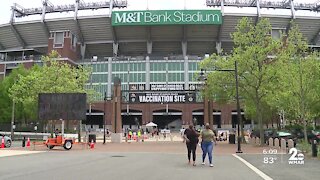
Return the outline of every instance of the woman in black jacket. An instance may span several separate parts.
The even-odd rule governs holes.
[[[196,160],[196,151],[197,145],[199,141],[198,137],[199,137],[200,134],[195,130],[193,125],[189,125],[189,128],[184,131],[184,139],[185,139],[188,152],[188,162],[190,165],[191,154],[192,152],[193,160],[193,166],[196,166],[195,162]]]

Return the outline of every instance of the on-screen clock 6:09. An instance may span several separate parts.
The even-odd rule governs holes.
[[[277,154],[277,149],[263,149],[263,154]]]

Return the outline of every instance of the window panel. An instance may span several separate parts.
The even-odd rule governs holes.
[[[190,62],[189,65],[189,70],[192,71],[199,71],[200,69],[198,68],[200,68],[198,63],[196,62]]]
[[[168,65],[168,70],[171,71],[183,71],[184,69],[184,63],[182,62],[169,62]]]
[[[63,46],[64,38],[63,32],[56,32],[54,39],[54,47],[62,47]]]
[[[146,80],[145,81],[146,77],[145,79],[145,73],[139,73],[139,82],[145,82]]]
[[[134,71],[134,64],[132,63],[130,63],[129,68],[130,71]]]
[[[112,66],[112,72],[115,72],[116,66],[117,65],[113,63]]]
[[[141,70],[139,71],[146,71],[146,64],[145,63],[141,63]]]
[[[166,71],[166,62],[155,62],[151,63],[151,65],[150,70],[153,71]]]
[[[189,73],[189,81],[193,82],[197,82],[198,81],[197,78],[198,75],[197,72],[193,72],[195,73]]]

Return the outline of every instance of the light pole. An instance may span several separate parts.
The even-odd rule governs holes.
[[[241,112],[240,108],[239,95],[239,90],[238,73],[238,68],[237,61],[235,61],[234,68],[235,69],[213,69],[213,71],[225,71],[229,72],[231,71],[235,73],[235,77],[236,93],[236,98],[237,116],[237,128],[238,134],[237,132],[238,138],[238,145],[236,153],[242,153],[241,146],[240,126],[240,124],[242,124]],[[204,73],[202,68],[201,71],[200,76],[204,76]],[[208,79],[204,78],[202,79],[205,81]]]
[[[104,106],[103,121],[104,134],[103,143],[104,145],[106,142],[106,122],[105,117],[106,119],[106,112],[105,114],[106,108],[107,94],[107,92],[105,92],[104,95]]]
[[[15,116],[14,118],[15,112],[15,102],[13,99],[12,110],[11,125],[11,138],[13,142],[14,138],[14,125],[15,127],[14,122]]]
[[[238,149],[236,153],[242,153],[241,149],[241,145],[240,128],[240,124],[242,124],[242,122],[240,121],[242,121],[240,108],[239,95],[239,90],[238,86],[239,88],[238,75],[238,70],[237,61],[235,61],[235,71],[234,69],[235,73],[236,87],[236,93],[237,109],[237,114],[238,126],[237,130],[238,128]]]

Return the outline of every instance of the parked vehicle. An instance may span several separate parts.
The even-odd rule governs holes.
[[[287,140],[286,141],[286,147],[288,147],[288,141],[289,139],[293,140],[294,146],[296,146],[298,138],[294,136],[291,132],[283,130],[279,131],[275,131],[271,136],[271,138],[275,139],[276,137],[279,141],[279,145],[280,144],[280,140],[283,139]]]
[[[265,139],[267,139],[277,130],[273,129],[265,129],[264,131],[264,135]],[[260,131],[259,130],[255,130],[251,133],[251,137],[259,137],[260,139]]]
[[[273,138],[284,139],[288,140],[289,139],[293,139],[293,140],[297,139],[296,137],[292,135],[293,134],[287,131],[274,131],[274,133],[270,136]]]
[[[4,139],[4,143],[6,148],[7,148],[11,147],[12,141],[10,137],[6,135],[2,134],[0,134],[0,146],[2,142],[3,137]]]
[[[316,140],[319,144],[320,140],[320,131],[318,130],[307,130],[307,136],[308,142],[312,143],[311,142],[312,140]],[[299,129],[295,129],[291,131],[294,137],[298,139],[304,139],[304,134],[303,130]]]
[[[60,135],[56,135],[56,137],[54,138],[48,138],[45,143],[45,144],[49,149],[53,149],[56,146],[61,146],[65,148],[63,149],[69,150],[73,147],[72,146],[74,143],[75,142],[74,139],[66,138],[64,138],[64,137]]]

